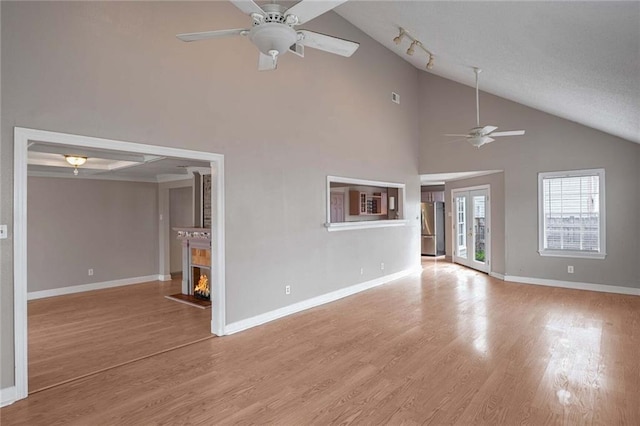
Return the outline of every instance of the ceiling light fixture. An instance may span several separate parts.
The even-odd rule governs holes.
[[[427,70],[431,70],[434,65],[434,57],[433,53],[428,50],[423,46],[422,42],[418,40],[408,33],[404,28],[400,27],[399,30],[399,35],[394,38],[393,40],[395,44],[399,45],[405,37],[412,41],[409,47],[406,51],[406,55],[412,56],[414,55],[416,47],[418,47],[424,51],[429,57],[428,61],[425,67]]]
[[[432,54],[429,56],[429,60],[426,66],[427,71],[428,70],[431,70],[433,68],[434,62],[434,56]]]
[[[405,33],[404,29],[400,28],[399,31],[399,35],[394,38],[393,40],[396,45],[399,45],[403,39],[405,35]]]
[[[87,161],[87,157],[74,155],[65,155],[65,158],[68,163],[74,167],[74,175],[78,176],[78,167],[82,165]]]
[[[406,53],[411,56],[415,53],[415,46],[418,45],[419,42],[415,40],[414,39],[410,46],[407,50]]]

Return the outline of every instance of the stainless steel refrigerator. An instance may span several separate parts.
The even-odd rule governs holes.
[[[426,203],[421,203],[421,251],[422,255],[432,255],[430,256],[445,255],[444,225],[445,217],[444,202],[428,202]]]

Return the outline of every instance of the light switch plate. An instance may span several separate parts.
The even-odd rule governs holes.
[[[7,237],[7,225],[3,225],[5,224],[1,225],[0,226],[0,239],[6,239]]]

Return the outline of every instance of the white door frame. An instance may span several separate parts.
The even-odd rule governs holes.
[[[485,249],[485,254],[486,270],[478,269],[491,275],[492,268],[491,261],[491,203],[490,184],[486,185],[482,185],[462,188],[456,188],[451,190],[451,202],[452,228],[453,234],[451,239],[452,255],[452,261],[455,263],[457,244],[457,231],[456,227],[457,219],[457,213],[455,199],[457,194],[464,192],[465,193],[478,190],[487,190],[487,203],[485,207],[486,218]],[[463,265],[476,269],[472,265],[473,261]]]
[[[27,309],[27,175],[28,146],[31,141],[55,144],[167,156],[204,161],[210,161],[212,177],[212,209],[214,213],[212,232],[214,258],[212,260],[218,266],[212,277],[212,309],[211,332],[219,336],[224,335],[226,326],[225,305],[225,259],[224,156],[219,154],[143,144],[32,129],[14,127],[14,197],[13,240],[14,250],[13,257],[14,275],[14,353],[16,400],[26,398],[28,394]]]

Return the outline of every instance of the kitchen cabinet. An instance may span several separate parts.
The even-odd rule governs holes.
[[[387,215],[388,211],[387,202],[387,193],[379,192],[368,193],[355,190],[349,190],[349,215]]]

